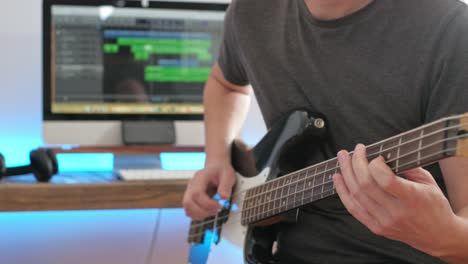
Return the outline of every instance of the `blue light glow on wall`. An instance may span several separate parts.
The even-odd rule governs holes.
[[[7,166],[18,166],[22,165],[29,164],[29,154],[30,150],[35,149],[42,145],[42,140],[38,137],[29,137],[25,138],[21,137],[8,137],[4,134],[0,132],[0,151],[3,155],[5,159]]]
[[[205,153],[199,152],[194,152],[190,153],[160,153],[161,166],[163,169],[170,170],[198,170],[204,168],[205,158]]]
[[[97,171],[113,171],[114,155],[111,153],[81,153],[79,154],[65,153],[63,154],[58,154],[57,158],[59,166],[59,171],[62,172]]]

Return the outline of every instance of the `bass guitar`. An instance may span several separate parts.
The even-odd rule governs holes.
[[[188,240],[192,245],[188,263],[194,264],[208,264],[271,263],[271,259],[274,236],[266,227],[273,226],[279,222],[294,218],[298,209],[303,206],[336,194],[332,178],[339,170],[338,160],[334,158],[319,162],[311,166],[304,166],[311,160],[303,160],[299,157],[309,157],[310,145],[315,143],[321,145],[327,138],[327,124],[323,117],[311,114],[306,111],[296,111],[289,114],[279,121],[254,148],[249,149],[240,140],[232,144],[232,163],[237,173],[237,180],[230,200],[224,203],[224,208],[213,217],[191,222]],[[445,158],[457,156],[468,157],[468,113],[461,115],[447,117],[373,144],[366,147],[369,160],[383,155],[388,166],[398,175],[410,169],[435,163]],[[293,151],[300,154],[291,155]]]

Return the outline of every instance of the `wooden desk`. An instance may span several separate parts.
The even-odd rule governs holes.
[[[32,175],[19,176],[0,183],[0,211],[38,211],[61,210],[79,210],[112,209],[159,208],[182,208],[182,198],[188,181],[182,180],[147,181],[126,182],[118,181],[110,171],[107,176],[94,181],[77,177],[72,179],[75,183],[67,184],[67,177],[61,174],[53,176],[51,183],[36,183]],[[67,149],[53,149],[58,153],[72,153],[111,152],[115,154],[158,154],[162,152],[203,152],[203,148],[198,147],[150,146],[129,146],[124,147],[86,147]]]
[[[178,208],[182,207],[182,198],[186,187],[187,181],[181,180],[167,181],[116,182],[109,183],[87,184],[64,184],[42,183],[4,183],[0,184],[0,211],[38,211],[61,210],[83,210],[106,209],[124,209],[147,208]]]

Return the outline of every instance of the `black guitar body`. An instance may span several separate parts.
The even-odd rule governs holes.
[[[249,150],[240,142],[235,142],[232,149],[233,165],[236,171],[245,177],[254,177],[267,167],[271,169],[267,180],[268,181],[318,162],[325,160],[337,152],[328,145],[331,141],[327,132],[326,120],[323,115],[315,114],[305,111],[294,111],[277,122],[269,132],[254,148]],[[294,209],[283,214],[248,227],[244,249],[244,254],[247,264],[273,264],[272,248],[276,240],[278,228],[282,225],[295,224],[298,209]]]

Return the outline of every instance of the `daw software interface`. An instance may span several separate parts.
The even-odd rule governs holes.
[[[51,9],[51,26],[50,43],[51,47],[50,84],[50,114],[102,115],[192,115],[201,115],[203,111],[202,100],[203,86],[216,59],[222,35],[224,11],[206,10],[133,8],[129,7],[54,5]]]

